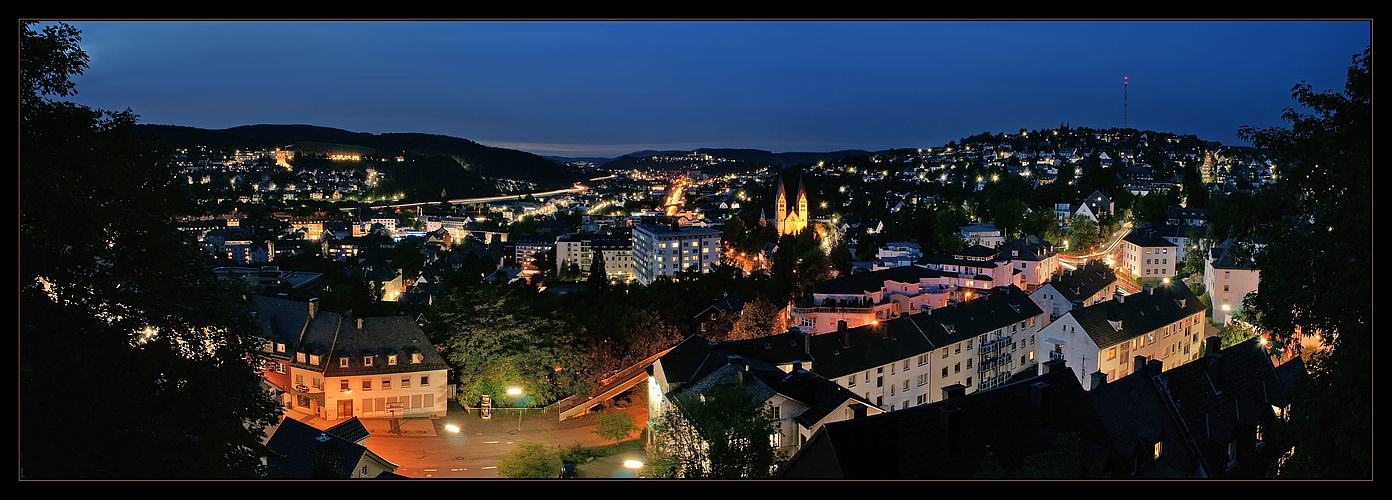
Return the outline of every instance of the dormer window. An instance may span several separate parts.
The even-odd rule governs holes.
[[[1163,442],[1155,442],[1153,449],[1153,457],[1156,461],[1162,456],[1163,448]]]
[[[297,353],[296,354],[296,361],[302,363],[306,362],[306,357],[305,353],[301,352]]]
[[[388,364],[391,365],[396,365],[397,363],[397,356],[395,355],[389,355],[388,358]]]
[[[310,355],[309,358],[309,364],[317,366],[319,363],[319,357],[316,355]]]
[[[349,365],[349,358],[345,357],[341,357],[339,361],[339,367],[343,368],[347,368]]]
[[[276,351],[281,353],[285,352],[285,344],[283,343],[276,343]]]
[[[372,366],[372,356],[367,356],[363,357],[363,362],[364,366]]]
[[[1237,458],[1237,450],[1238,448],[1236,438],[1235,440],[1230,441],[1227,447],[1227,459],[1226,464],[1229,468],[1236,464]]]
[[[413,353],[411,356],[411,363],[416,364],[420,363],[422,360],[422,355],[418,353]]]

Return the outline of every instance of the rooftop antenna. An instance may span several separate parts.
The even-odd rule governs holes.
[[[1123,80],[1124,90],[1123,120],[1123,129],[1125,129],[1127,124],[1127,103],[1128,77],[1124,76]]]

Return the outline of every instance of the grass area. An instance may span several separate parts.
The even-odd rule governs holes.
[[[596,447],[584,447],[577,443],[569,447],[560,450],[563,462],[586,463],[596,458],[606,457],[623,453],[644,450],[644,438],[639,438]]]

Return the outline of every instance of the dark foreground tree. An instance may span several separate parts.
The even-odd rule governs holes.
[[[88,58],[78,46],[79,31],[62,24],[34,31],[31,23],[21,25],[20,222],[20,475],[27,478],[199,478],[254,477],[263,473],[258,456],[262,431],[278,417],[276,403],[260,388],[255,354],[257,327],[241,293],[213,275],[207,256],[174,228],[175,214],[192,207],[158,153],[134,134],[135,116],[129,111],[114,113],[49,99],[73,94],[69,76],[82,73]]]
[[[1242,127],[1238,135],[1258,146],[1279,152],[1278,183],[1286,198],[1296,201],[1298,223],[1269,223],[1266,236],[1272,242],[1254,256],[1262,271],[1260,291],[1246,302],[1257,324],[1288,342],[1299,335],[1318,335],[1325,348],[1307,360],[1308,376],[1295,378],[1288,424],[1277,424],[1272,432],[1290,439],[1282,445],[1293,449],[1276,470],[1282,477],[1371,478],[1372,442],[1371,326],[1372,289],[1371,50],[1354,57],[1343,92],[1313,92],[1307,83],[1294,86],[1292,97],[1315,113],[1306,115],[1287,107],[1282,117],[1293,125],[1290,129]]]

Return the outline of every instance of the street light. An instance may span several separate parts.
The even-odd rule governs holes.
[[[514,397],[519,396],[523,393],[520,388],[514,388],[516,387],[507,389],[507,394]],[[521,431],[522,415],[522,408],[517,406],[519,418],[518,430]]]

